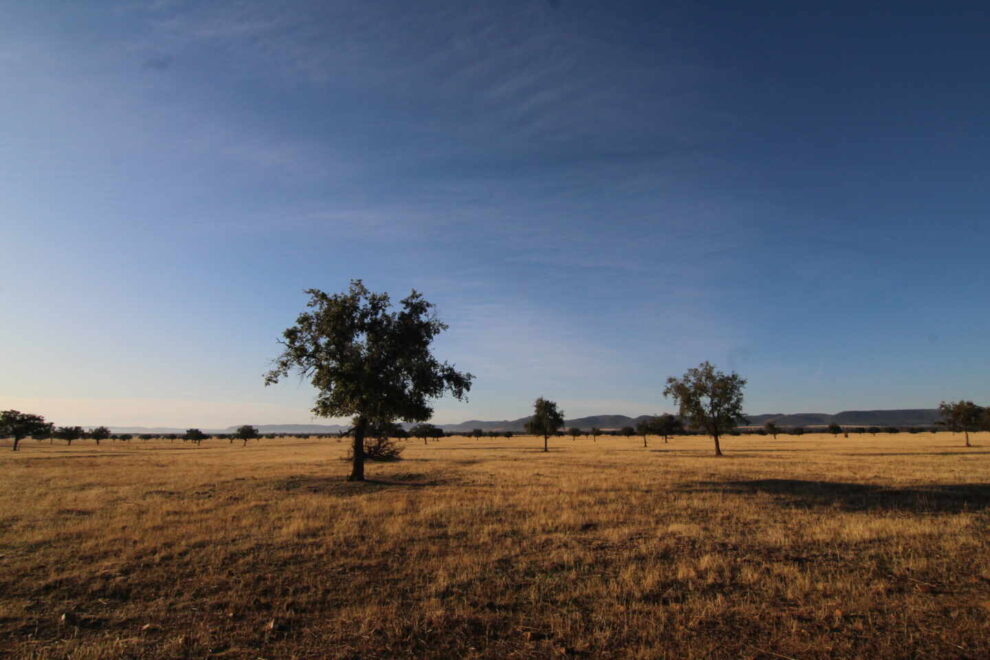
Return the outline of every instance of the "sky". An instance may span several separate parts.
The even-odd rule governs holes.
[[[342,292],[353,277],[400,300],[414,287],[433,303],[450,329],[435,344],[435,355],[476,376],[468,401],[437,400],[435,422],[520,418],[539,395],[558,401],[567,416],[658,413],[675,409],[662,395],[664,381],[705,360],[746,377],[745,409],[752,413],[934,407],[943,399],[990,401],[990,121],[990,16],[985,3],[477,1],[0,2],[0,407],[39,413],[58,424],[222,427],[247,423],[310,423],[314,390],[298,377],[266,389],[261,378],[281,349],[276,340],[304,308],[307,288]]]

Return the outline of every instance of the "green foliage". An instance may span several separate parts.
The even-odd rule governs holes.
[[[250,439],[255,439],[259,437],[259,432],[257,428],[251,425],[243,425],[238,427],[234,434],[234,437],[246,441]]]
[[[828,432],[836,436],[842,432],[842,428],[839,424],[831,423],[827,427]]]
[[[448,392],[462,400],[470,388],[473,377],[437,360],[430,351],[431,342],[448,327],[434,316],[434,306],[415,291],[401,301],[401,311],[391,311],[389,294],[370,292],[360,280],[353,280],[347,293],[330,295],[313,288],[305,292],[311,297],[307,305],[312,311],[301,314],[294,325],[283,332],[285,350],[265,378],[266,385],[276,383],[293,369],[310,378],[318,393],[312,412],[319,417],[359,416],[370,422],[427,421],[433,413],[427,401]]]
[[[438,438],[443,437],[444,432],[441,428],[429,423],[422,423],[414,426],[410,429],[409,433],[412,437],[416,437],[425,440],[428,438]]]
[[[764,425],[764,431],[775,439],[780,431],[779,427],[772,421],[767,421]]]
[[[546,438],[557,433],[564,426],[564,415],[555,402],[539,397],[534,404],[534,414],[526,423],[526,431],[534,435],[541,435]]]
[[[961,400],[954,402],[941,402],[938,408],[941,419],[939,424],[954,432],[963,432],[965,436],[965,446],[970,447],[969,433],[980,430],[986,418],[985,410],[971,401]]]
[[[623,436],[630,437],[636,434],[636,429],[631,426],[625,426],[620,429],[619,434]]]
[[[708,362],[704,362],[697,367],[690,369],[680,379],[672,377],[668,378],[663,394],[672,398],[678,404],[680,416],[691,426],[712,436],[715,442],[716,455],[721,455],[718,439],[720,435],[735,429],[737,425],[746,421],[742,413],[743,389],[747,381],[735,373],[726,374],[717,370]]]
[[[188,441],[195,442],[198,444],[202,442],[208,436],[199,429],[197,428],[191,428],[187,429],[184,435],[184,439]]]
[[[85,436],[85,432],[83,428],[79,426],[70,426],[68,427],[58,427],[53,433],[53,437],[57,439],[64,440],[70,445],[72,441],[76,440]]]
[[[364,436],[369,426],[392,423],[396,420],[425,423],[433,413],[429,401],[449,393],[459,400],[465,398],[474,377],[470,374],[458,372],[452,365],[436,360],[431,351],[432,341],[448,327],[436,318],[433,305],[414,290],[402,301],[400,310],[392,312],[389,294],[370,292],[360,280],[352,280],[348,292],[330,295],[316,289],[307,290],[309,311],[299,315],[295,325],[283,331],[284,350],[265,377],[266,385],[274,384],[294,370],[308,378],[318,392],[312,412],[319,417],[354,416],[354,444],[351,480],[363,480]]]
[[[100,426],[93,429],[89,432],[89,437],[97,442],[98,445],[101,440],[109,439],[111,436],[111,432],[106,426]]]
[[[583,434],[580,429],[576,427],[572,427],[568,429],[567,433],[574,439],[575,439]]]
[[[48,437],[52,428],[50,424],[45,422],[44,417],[36,414],[25,413],[15,410],[0,411],[0,437],[10,437],[14,439],[13,451],[17,451],[20,440],[28,436],[35,436]]]

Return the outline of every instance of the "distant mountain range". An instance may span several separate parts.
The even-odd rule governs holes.
[[[759,427],[771,420],[780,427],[813,426],[825,426],[834,423],[844,426],[886,426],[897,427],[932,426],[939,420],[937,409],[901,409],[895,410],[846,411],[835,414],[811,413],[783,414],[779,413],[748,415],[749,426]],[[598,415],[565,420],[565,428],[576,427],[585,431],[594,427],[606,430],[619,429],[626,426],[633,426],[650,415],[634,417],[622,415]],[[457,424],[439,424],[447,433],[468,433],[474,430],[523,432],[529,416],[513,420],[491,421],[470,420]],[[350,427],[338,425],[306,424],[257,425],[260,434],[322,434],[337,433]],[[150,434],[182,434],[186,429],[162,427],[110,427],[114,433]],[[238,428],[233,426],[222,429],[201,429],[208,433],[232,433]]]

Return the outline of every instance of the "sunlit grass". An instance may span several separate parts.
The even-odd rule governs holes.
[[[542,438],[410,440],[401,462],[369,465],[370,484],[346,483],[345,443],[332,440],[265,440],[243,447],[212,439],[198,447],[164,441],[60,445],[26,441],[18,454],[0,443],[0,653],[31,657],[292,657],[540,657],[583,654],[606,657],[990,657],[990,435],[977,434],[972,449],[963,449],[961,436],[924,434],[725,438],[721,460],[705,438],[652,439],[645,450],[640,438],[551,439],[551,453],[542,453]]]

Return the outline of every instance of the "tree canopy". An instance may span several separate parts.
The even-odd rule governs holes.
[[[941,418],[940,423],[951,431],[965,433],[965,447],[971,447],[969,432],[979,430],[984,419],[984,409],[971,401],[961,400],[954,402],[941,402],[938,408]]]
[[[25,437],[50,432],[51,427],[41,415],[25,413],[15,410],[0,411],[0,437],[13,437],[13,451],[17,451],[21,440]]]
[[[544,437],[544,452],[548,451],[548,437],[557,433],[564,425],[564,415],[555,402],[539,397],[534,404],[534,414],[526,423],[527,432]]]
[[[669,396],[678,404],[680,416],[693,427],[712,435],[715,445],[715,454],[721,456],[719,436],[732,430],[746,420],[742,413],[743,389],[747,381],[735,373],[726,374],[717,370],[713,365],[706,361],[695,368],[691,368],[680,378],[670,377],[663,392],[664,396]]]
[[[431,352],[431,344],[448,326],[436,318],[435,307],[414,290],[400,302],[401,310],[392,310],[389,294],[370,292],[360,280],[353,280],[347,292],[331,295],[317,289],[309,289],[308,311],[299,315],[294,325],[283,332],[283,351],[265,377],[266,384],[274,384],[294,370],[309,379],[318,392],[311,412],[320,417],[354,416],[354,444],[351,480],[364,480],[364,437],[369,425],[396,421],[421,422],[429,420],[433,411],[428,402],[447,393],[462,400],[470,389],[473,376],[436,359]]]

